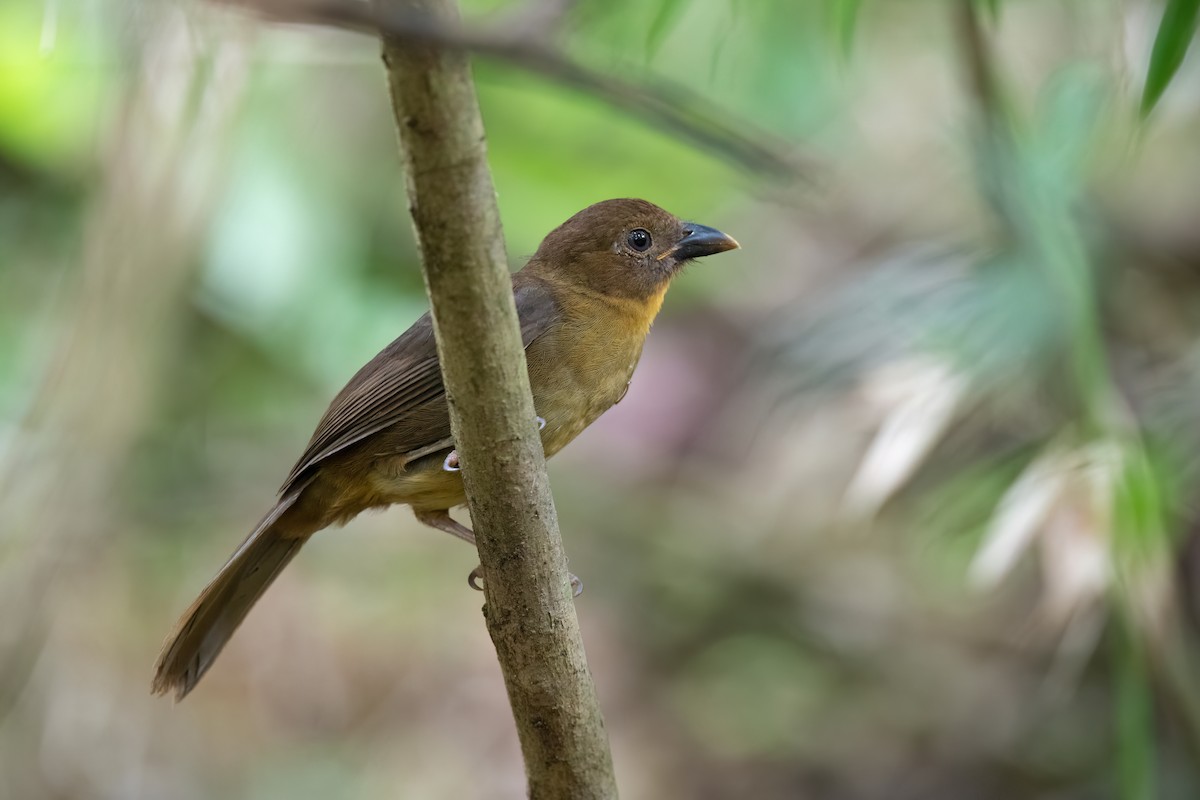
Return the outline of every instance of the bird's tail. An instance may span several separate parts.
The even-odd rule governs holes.
[[[288,511],[296,501],[296,493],[284,498],[268,513],[186,611],[182,615],[165,641],[156,663],[152,689],[155,694],[174,692],[176,701],[182,700],[195,686],[213,663],[231,636],[266,589],[306,542],[317,526],[298,526]]]

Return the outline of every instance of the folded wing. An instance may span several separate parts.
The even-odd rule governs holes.
[[[306,449],[279,490],[283,496],[300,491],[312,469],[327,458],[383,430],[395,427],[391,440],[399,433],[402,444],[399,454],[416,452],[448,439],[451,434],[445,394],[430,315],[426,313],[411,327],[363,367],[334,399],[318,425]],[[543,281],[517,273],[513,281],[523,343],[525,347],[552,328],[558,316],[556,303],[550,289]]]

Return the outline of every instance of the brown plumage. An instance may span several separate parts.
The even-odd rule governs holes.
[[[466,502],[460,475],[443,467],[453,445],[430,316],[426,315],[362,368],[333,400],[305,450],[281,488],[277,502],[183,615],[166,639],[155,668],[152,691],[184,697],[202,677],[254,603],[312,534],[330,525],[344,523],[367,509],[407,503],[420,521],[473,543],[472,531],[449,518],[448,509]],[[585,209],[551,232],[525,267],[512,278],[536,412],[545,422],[541,434],[546,457],[554,455],[623,396],[671,279],[688,260],[738,247],[733,239],[713,229],[683,222],[647,201],[626,199],[602,202]]]

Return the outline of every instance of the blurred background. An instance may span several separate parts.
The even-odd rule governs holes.
[[[594,0],[526,6],[500,0],[463,0],[470,25],[513,33],[599,75],[702,108],[726,138],[686,136],[505,58],[477,58],[476,76],[512,265],[517,269],[546,232],[589,202],[636,195],[738,237],[743,250],[694,265],[672,290],[627,397],[550,465],[570,566],[588,587],[577,604],[625,798],[1072,798],[1200,797],[1200,508],[1200,58],[1181,59],[1194,33],[1197,2],[1121,0],[866,1]],[[318,536],[268,593],[196,692],[181,706],[148,694],[152,661],[171,624],[264,511],[328,402],[350,375],[426,309],[378,48],[369,36],[267,20],[252,10],[193,2],[0,0],[0,780],[3,798],[516,798],[525,794],[519,747],[477,595],[464,585],[475,554],[395,508]],[[763,168],[723,140],[751,139],[800,168]]]

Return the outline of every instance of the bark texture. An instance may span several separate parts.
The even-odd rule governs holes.
[[[534,412],[481,119],[466,53],[384,38],[383,51],[406,173],[409,203],[420,247],[455,438],[484,576],[486,622],[502,668],[524,756],[530,796],[537,800],[617,797],[607,736],[586,661]],[[456,0],[390,0],[405,11],[457,23]]]

